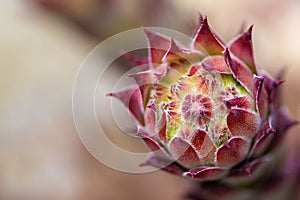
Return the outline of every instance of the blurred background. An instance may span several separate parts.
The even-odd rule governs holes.
[[[0,95],[0,199],[7,200],[59,199],[72,200],[89,199],[93,200],[136,199],[166,199],[179,200],[188,186],[188,181],[161,171],[144,174],[127,174],[106,167],[90,155],[80,141],[76,131],[72,116],[72,89],[76,74],[82,62],[93,48],[100,42],[111,36],[127,29],[145,26],[160,26],[191,34],[197,21],[198,11],[208,16],[211,27],[227,42],[239,32],[242,24],[247,26],[254,24],[253,40],[256,60],[260,67],[275,76],[284,67],[285,79],[283,101],[288,107],[293,118],[300,121],[300,78],[300,0],[246,0],[242,1],[228,0],[106,0],[0,0]],[[290,130],[286,141],[289,147],[295,151],[299,151],[299,126]],[[115,136],[118,143],[131,148],[136,145],[140,148],[140,143],[119,139]],[[116,70],[127,71],[129,64],[121,61]]]

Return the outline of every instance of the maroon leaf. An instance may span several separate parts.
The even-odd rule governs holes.
[[[158,64],[160,64],[163,57],[168,50],[170,46],[170,39],[156,33],[144,29],[145,32],[148,40],[149,48],[149,64],[154,67]]]
[[[266,164],[268,164],[271,159],[268,157],[263,157],[253,160],[238,168],[231,170],[230,174],[227,176],[230,178],[240,178],[244,177],[248,178],[253,175],[261,169]]]
[[[162,65],[161,67],[159,67],[154,70],[150,70],[137,73],[133,74],[129,74],[128,77],[130,77],[134,78],[137,84],[139,85],[143,101],[144,108],[146,106],[149,100],[150,90],[151,92],[152,85],[158,82],[161,78],[165,72],[166,67],[165,69]]]
[[[250,138],[254,136],[258,130],[259,124],[258,118],[256,114],[241,108],[232,108],[227,116],[227,125],[233,136],[244,136]]]
[[[163,112],[160,120],[158,124],[157,130],[159,139],[164,143],[167,143],[167,136],[166,132],[167,124],[166,114],[167,113]]]
[[[153,109],[149,108],[146,108],[145,115],[145,122],[146,128],[152,133],[150,134],[154,134],[155,133],[156,117],[156,113]]]
[[[140,166],[148,166],[148,165],[164,170],[173,174],[176,174],[181,176],[183,173],[183,169],[177,165],[174,161],[169,158],[164,156],[159,155],[155,154],[157,153],[151,152],[148,156],[146,161],[145,162],[140,164]]]
[[[248,152],[250,146],[249,142],[242,138],[236,137],[232,137],[218,148],[216,154],[216,162],[218,166],[230,167],[235,165],[245,159]]]
[[[268,99],[269,104],[270,106],[270,110],[272,114],[276,114],[281,104],[281,92],[279,86],[285,81],[281,80],[276,80],[266,73],[263,74],[264,80],[264,85],[269,98]]]
[[[136,122],[140,124],[140,125],[144,125],[144,116],[143,118],[144,111],[141,94],[139,88],[135,86],[132,86],[121,91],[114,93],[110,93],[106,95],[108,96],[112,96],[118,98],[129,110]]]
[[[220,42],[212,31],[211,31],[207,21],[207,18],[204,18],[199,29],[198,30],[193,40],[193,47],[198,50],[206,54],[213,55],[221,55],[224,49],[224,47],[221,42]]]
[[[264,78],[262,77],[255,76],[254,79],[253,95],[255,99],[256,108],[259,113],[262,120],[265,120],[266,116],[267,118],[268,108],[268,95],[264,86]]]
[[[225,99],[225,103],[228,109],[232,109],[230,108],[235,107],[246,109],[252,108],[250,107],[252,106],[250,100],[249,101],[248,97],[244,96],[242,97],[237,97],[232,99],[226,100]]]
[[[137,136],[141,137],[147,145],[152,151],[162,151],[162,149],[158,143],[152,135],[151,137],[151,135],[148,131],[143,128],[139,126],[137,132]]]
[[[297,124],[298,122],[294,120],[291,119],[286,108],[287,107],[282,107],[278,110],[278,114],[277,118],[278,122],[277,121],[278,126],[277,129],[279,134],[282,134],[288,130],[286,129],[288,129],[293,126]]]
[[[251,26],[248,30],[240,35],[231,42],[230,43],[228,46],[229,46],[229,50],[245,63],[249,68],[252,72],[252,73],[257,74],[257,71],[256,66],[254,60],[252,43],[252,39],[251,34],[252,36],[252,30],[253,26]]]
[[[164,57],[164,58],[166,61],[175,59],[179,59],[183,57],[180,55],[184,54],[184,52],[182,48],[177,45],[173,39],[171,39],[171,42],[170,47]]]
[[[133,74],[129,74],[128,77],[130,77],[134,78],[136,82],[139,86],[143,86],[144,85],[157,83],[162,77],[165,73],[166,69],[165,65],[163,65],[153,70],[144,71]]]
[[[270,145],[274,135],[276,132],[275,130],[271,128],[271,123],[270,121],[266,121],[262,126],[255,137],[253,143],[253,145],[250,152],[250,156],[256,157],[261,155],[269,146]]]
[[[216,149],[215,146],[205,131],[198,129],[196,129],[193,134],[191,141],[192,144],[199,153],[202,158],[204,161],[204,163],[213,163],[214,159],[214,154]]]
[[[281,143],[284,141],[285,133],[288,129],[295,125],[299,123],[300,122],[291,119],[287,111],[286,107],[281,106],[277,111],[275,120],[273,118],[272,125],[275,129],[276,127],[277,134],[273,143],[272,142],[271,150],[276,149],[276,147],[280,147]]]
[[[224,51],[225,60],[227,65],[230,69],[233,75],[238,81],[242,86],[244,86],[252,95],[253,87],[253,77],[252,73],[247,66],[243,63],[239,61],[236,58],[234,59],[233,60],[228,49],[226,49],[225,53]]]
[[[184,173],[184,177],[185,176],[201,180],[202,181],[210,181],[217,180],[225,176],[228,172],[228,170],[220,167],[202,166],[201,167],[193,169],[188,172]]]
[[[149,69],[148,64],[148,58],[146,57],[141,57],[134,55],[130,53],[126,53],[125,55],[124,53],[124,57],[135,65],[140,69],[143,70],[147,70]]]
[[[200,164],[200,160],[196,152],[192,146],[182,139],[178,137],[174,137],[171,141],[169,145],[169,149],[172,154],[179,163],[189,168],[193,167]]]
[[[225,62],[224,56],[208,56],[210,57],[206,57],[203,61],[202,59],[201,66],[207,71],[212,72],[229,73],[230,73],[230,71]]]
[[[198,14],[198,18],[197,22],[193,23],[195,24],[195,28],[194,28],[192,36],[195,37],[198,31],[202,24],[204,18],[202,14],[199,12]]]

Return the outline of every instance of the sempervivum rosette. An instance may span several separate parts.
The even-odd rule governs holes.
[[[136,80],[137,85],[116,93],[108,94],[121,100],[128,108],[136,122],[138,127],[137,135],[141,136],[152,151],[144,165],[151,165],[179,175],[206,182],[221,180],[248,179],[272,160],[270,154],[281,141],[285,131],[295,123],[286,114],[285,109],[281,106],[278,88],[283,81],[274,78],[257,68],[253,56],[251,36],[252,27],[238,36],[226,45],[210,30],[206,18],[201,21],[191,45],[188,49],[181,47],[172,39],[146,30],[149,46],[148,59],[146,63],[144,59],[138,60],[130,55],[129,58],[140,63],[148,64],[149,68],[145,71],[129,75]]]

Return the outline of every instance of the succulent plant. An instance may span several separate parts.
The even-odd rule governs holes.
[[[277,80],[258,68],[254,60],[251,36],[252,26],[246,31],[239,35],[226,45],[222,42],[210,28],[206,18],[202,19],[193,38],[191,46],[187,48],[182,47],[172,39],[150,31],[145,30],[149,45],[148,54],[148,59],[129,58],[139,64],[146,64],[149,69],[128,75],[136,80],[137,85],[109,95],[117,98],[123,102],[128,108],[137,125],[137,135],[142,137],[152,151],[147,160],[141,165],[151,165],[181,176],[201,181],[200,186],[210,183],[214,183],[211,192],[218,187],[229,188],[223,183],[229,183],[236,186],[249,184],[260,177],[263,172],[265,177],[270,174],[275,165],[274,152],[278,149],[287,129],[296,123],[288,117],[285,107],[281,105],[280,96],[280,86],[283,82],[280,76]],[[207,199],[198,197],[193,199]]]

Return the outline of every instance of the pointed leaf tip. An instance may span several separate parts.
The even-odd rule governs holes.
[[[258,132],[255,137],[253,141],[253,145],[251,148],[250,156],[253,157],[257,157],[263,154],[268,147],[269,147],[274,136],[274,133],[276,133],[276,129],[275,131],[271,126],[271,120],[267,121],[263,124]]]
[[[144,116],[143,118],[144,110],[142,101],[142,97],[140,92],[139,87],[135,86],[130,86],[132,87],[125,88],[125,89],[115,93],[109,93],[105,95],[107,96],[111,96],[116,98],[120,100],[129,110],[132,115],[134,120],[139,124],[144,125]]]
[[[171,38],[171,42],[169,50],[169,52],[177,53],[178,52],[182,52],[182,50],[177,44],[174,40],[175,39]]]
[[[170,46],[170,39],[166,37],[156,33],[143,28],[144,31],[147,37],[149,47],[148,51],[148,55],[149,63],[151,66],[155,68],[156,65],[161,63],[161,61],[163,57],[168,50]]]
[[[280,107],[278,111],[277,122],[277,129],[280,134],[283,134],[285,132],[291,127],[298,124],[298,121],[296,121],[292,119],[291,118],[288,111],[286,107],[282,106],[283,107]]]
[[[230,73],[230,71],[226,64],[223,56],[209,56],[207,57],[201,61],[201,65],[206,71],[211,72],[228,73]]]
[[[138,136],[142,138],[145,143],[150,149],[150,150],[155,151],[158,153],[163,153],[162,149],[158,143],[155,139],[156,138],[152,137],[150,133],[145,129],[139,126],[138,125],[137,136]]]
[[[193,40],[193,47],[198,50],[204,53],[204,54],[215,55],[221,55],[223,50],[224,50],[224,47],[222,43],[211,30],[208,24],[207,17],[205,17],[202,21],[202,22]]]
[[[236,55],[239,59],[245,63],[251,71],[252,73],[257,74],[257,71],[254,59],[252,43],[252,34],[253,26],[254,25],[250,26],[248,30],[241,34],[236,38],[231,41],[228,46],[231,52]]]
[[[151,152],[148,156],[146,161],[143,163],[139,165],[141,166],[145,166],[150,165],[157,168],[164,170],[173,174],[180,175],[180,177],[183,173],[183,169],[177,164],[175,164],[175,162],[169,158],[165,156],[158,155],[157,153],[153,152]]]
[[[129,61],[135,65],[137,65],[134,67],[137,67],[142,70],[146,70],[149,69],[148,64],[148,59],[147,57],[139,56],[134,55],[130,53],[125,53],[123,56]]]
[[[194,27],[192,36],[195,37],[195,36],[197,33],[197,32],[202,24],[202,22],[204,18],[201,12],[198,12],[198,18],[196,22],[195,21],[195,26]]]
[[[268,95],[266,89],[264,85],[264,79],[263,77],[255,76],[254,79],[253,94],[256,106],[256,108],[259,113],[262,120],[265,120],[266,116],[267,118],[268,108]]]
[[[224,54],[225,61],[230,70],[237,81],[251,94],[252,94],[253,88],[253,77],[252,73],[247,66],[236,58],[232,57],[231,53],[230,53],[228,48],[225,49]]]
[[[177,45],[177,43],[172,39],[174,38],[171,38],[170,47],[169,46],[168,50],[162,59],[162,60],[170,62],[172,62],[173,60],[182,59],[184,58],[182,57],[184,53],[183,49]]]

